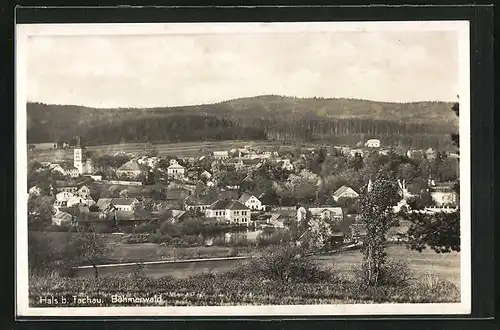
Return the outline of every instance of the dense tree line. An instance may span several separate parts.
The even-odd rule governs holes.
[[[416,148],[431,148],[442,149],[450,143],[449,129],[438,126],[407,124],[398,122],[363,119],[344,119],[332,120],[310,119],[295,120],[291,118],[287,119],[254,119],[230,117],[222,117],[198,115],[181,115],[177,114],[160,117],[131,119],[112,121],[76,130],[81,133],[88,145],[112,144],[125,142],[134,143],[147,141],[160,142],[205,141],[238,140],[272,140],[287,143],[315,141],[319,140],[331,143],[352,145],[372,137],[380,138],[384,145],[399,145]],[[73,139],[75,131],[70,127],[58,130],[62,137],[69,140]],[[38,133],[29,131],[31,140],[42,138]],[[47,140],[52,137],[53,131],[43,138]]]
[[[157,141],[161,142],[244,139],[261,140],[265,139],[288,143],[304,142],[321,140],[341,144],[350,144],[373,137],[381,139],[384,144],[400,144],[417,148],[439,148],[449,142],[451,133],[456,132],[456,123],[443,113],[443,107],[449,106],[442,102],[428,102],[405,104],[370,102],[361,100],[327,99],[303,99],[272,96],[250,98],[234,100],[217,104],[166,108],[138,109],[97,109],[78,106],[52,105],[28,103],[28,139],[29,143],[50,142],[65,140],[69,141],[78,135],[85,137],[88,144],[93,145],[127,142]]]

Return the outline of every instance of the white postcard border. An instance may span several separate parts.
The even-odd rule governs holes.
[[[171,317],[194,316],[308,316],[393,315],[420,315],[471,314],[471,246],[470,227],[471,223],[470,164],[470,57],[469,21],[406,21],[404,22],[322,22],[278,23],[155,23],[142,24],[134,23],[110,24],[24,24],[16,25],[15,45],[16,145],[16,217],[15,221],[16,299],[16,315],[21,316],[167,316]],[[460,90],[460,164],[461,252],[460,258],[461,280],[461,302],[448,304],[353,304],[331,305],[291,305],[192,307],[127,307],[37,308],[29,307],[28,283],[27,222],[27,188],[26,183],[27,171],[26,88],[26,62],[24,57],[26,50],[26,41],[29,36],[80,35],[145,35],[175,33],[189,34],[198,33],[288,33],[334,31],[457,31],[459,38],[459,57],[461,65],[459,70]]]

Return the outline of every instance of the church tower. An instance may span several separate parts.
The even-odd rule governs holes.
[[[80,137],[78,137],[77,140],[77,144],[75,148],[74,149],[74,167],[77,168],[80,174],[84,174],[86,169],[86,156],[85,149],[81,142]]]

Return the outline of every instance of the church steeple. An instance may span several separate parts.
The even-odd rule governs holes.
[[[77,137],[76,148],[79,149],[84,149],[84,147],[81,141],[81,137],[79,136]]]

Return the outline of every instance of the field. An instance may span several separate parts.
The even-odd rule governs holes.
[[[258,254],[260,249],[253,247],[240,247],[234,248],[221,246],[201,247],[190,247],[174,248],[151,243],[135,244],[121,244],[122,235],[102,234],[115,246],[106,258],[106,263],[117,263],[204,258],[225,257],[236,254],[240,256],[246,256]],[[455,252],[442,254],[436,253],[430,249],[426,249],[421,252],[409,250],[403,245],[392,245],[387,247],[388,258],[392,259],[403,258],[407,259],[416,277],[423,278],[429,275],[436,275],[440,278],[452,282],[459,287],[460,281],[460,253]],[[225,269],[236,267],[240,261],[232,260],[228,261],[214,261],[199,263],[165,264],[147,265],[146,274],[155,277],[169,275],[180,278],[209,271],[216,271],[218,267]],[[358,251],[352,250],[338,253],[332,255],[315,257],[324,265],[332,266],[340,273],[346,274],[350,271],[352,266],[357,265],[361,262],[362,254]],[[49,244],[58,249],[62,248],[67,239],[67,233],[53,232],[38,232],[34,234],[49,240]],[[102,271],[103,275],[126,274],[131,271],[130,266],[111,267]],[[79,272],[82,276],[93,275],[92,269],[83,269]]]
[[[460,253],[438,254],[430,250],[425,250],[421,253],[408,250],[404,245],[397,245],[387,248],[388,257],[391,259],[406,258],[416,279],[424,279],[430,276],[436,276],[443,280],[449,281],[460,287]],[[205,273],[215,273],[236,267],[243,261],[237,260],[222,260],[221,261],[191,262],[172,264],[160,264],[146,265],[144,269],[146,276],[153,277],[172,276],[176,278],[186,278],[190,276]],[[161,254],[163,257],[155,260],[171,260],[174,253],[172,248],[154,246],[154,244],[148,245],[142,244],[138,246],[128,246],[122,245],[120,249],[113,252],[113,259],[133,261],[143,258],[143,260],[153,260],[152,256]],[[347,276],[351,273],[352,267],[360,264],[363,255],[358,251],[345,251],[334,255],[314,257],[323,265],[334,268],[338,274]],[[175,254],[184,256],[177,259],[182,259],[202,257],[224,257],[229,255],[229,249],[222,247],[201,247],[199,248],[177,248]],[[100,276],[112,276],[129,274],[132,270],[131,266],[120,266],[100,269]],[[78,275],[85,277],[93,277],[93,269],[88,268],[79,270]],[[242,256],[248,256],[250,251],[242,251],[237,255]]]
[[[429,275],[435,275],[444,280],[449,281],[460,287],[460,253],[455,252],[443,254],[436,253],[430,249],[426,249],[421,252],[413,251],[408,249],[403,245],[392,245],[387,248],[388,258],[393,259],[403,258],[407,259],[412,270],[417,278],[424,278]],[[342,273],[346,274],[350,271],[352,266],[359,265],[362,259],[362,254],[358,251],[351,250],[330,256],[322,256],[317,259],[327,265],[333,265],[336,270]]]
[[[229,150],[235,148],[240,148],[244,146],[249,145],[256,147],[265,147],[282,146],[283,144],[267,141],[247,141],[236,140],[232,141],[198,142],[173,143],[155,144],[153,146],[157,149],[159,156],[196,157],[208,155],[213,151],[222,150]],[[52,144],[43,143],[41,144],[35,144],[35,150],[29,153],[31,157],[39,161],[61,161],[73,159],[73,149],[69,148],[67,149],[51,150]],[[144,153],[145,144],[141,143],[125,143],[119,144],[93,146],[85,147],[88,151],[107,154],[113,154],[119,152],[138,154]],[[306,146],[311,147],[318,144],[309,144]]]
[[[138,273],[135,267],[127,266],[99,268],[99,278],[94,278],[92,268],[85,269],[74,278],[46,277],[34,277],[30,279],[30,306],[49,307],[41,298],[49,296],[65,297],[71,307],[77,305],[71,302],[74,296],[95,297],[99,306],[144,306],[144,303],[129,301],[113,301],[113,297],[119,296],[124,298],[161,296],[163,300],[147,302],[147,306],[208,306],[222,305],[305,304],[385,303],[443,303],[460,301],[459,264],[459,254],[450,254],[438,255],[431,251],[421,253],[408,251],[402,246],[393,246],[388,248],[389,257],[405,256],[416,276],[406,285],[383,285],[372,287],[364,287],[349,273],[351,266],[355,265],[362,259],[359,251],[346,252],[331,256],[316,257],[323,265],[334,266],[330,277],[311,282],[295,281],[283,281],[261,277],[264,273],[253,273],[253,268],[237,268],[243,261],[229,260],[202,262],[190,262],[175,264],[147,265]],[[88,306],[96,306],[96,302],[88,302]]]

